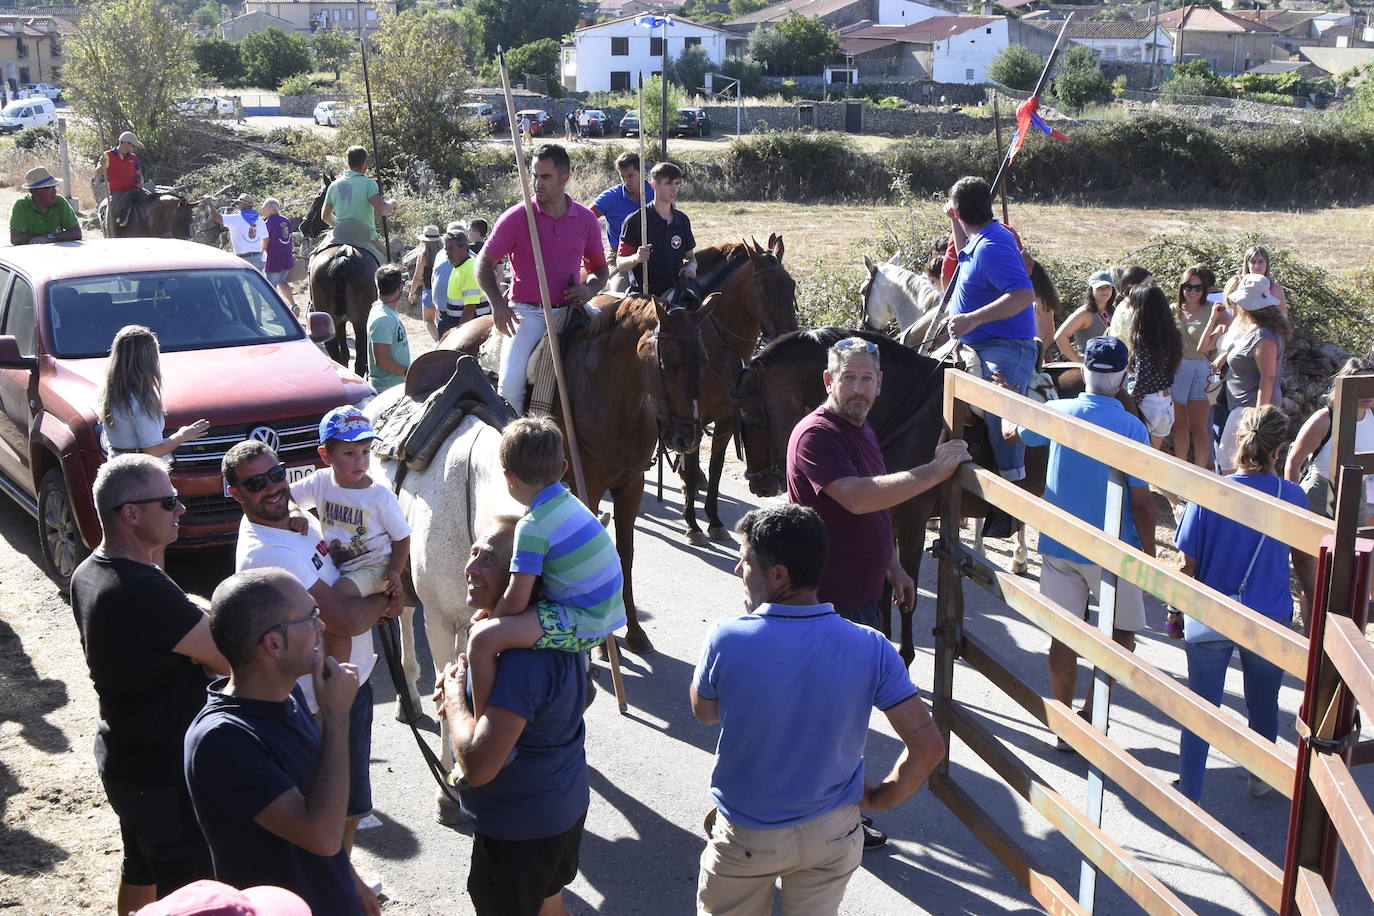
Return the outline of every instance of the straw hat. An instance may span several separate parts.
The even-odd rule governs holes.
[[[39,166],[29,170],[26,174],[24,183],[21,187],[26,190],[54,187],[60,184],[61,180],[52,175],[47,168]]]
[[[138,139],[134,133],[130,131],[123,131],[118,138],[118,143],[129,142],[134,146],[141,149],[143,145]]]
[[[443,236],[437,225],[427,225],[420,234],[417,235],[417,240],[424,242],[434,242],[441,241]]]
[[[255,205],[255,201],[245,193],[242,193],[232,202],[237,205],[241,205],[248,208],[253,208]]]
[[[1228,298],[1231,303],[1248,311],[1255,311],[1263,308],[1280,304],[1280,300],[1271,294],[1271,279],[1264,274],[1246,274],[1241,277],[1237,288],[1231,292]]]

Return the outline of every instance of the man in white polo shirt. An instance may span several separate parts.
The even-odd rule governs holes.
[[[233,201],[234,209],[227,213],[222,213],[207,202],[207,209],[215,222],[225,227],[229,232],[232,249],[236,255],[252,264],[260,270],[265,270],[265,261],[262,246],[264,235],[264,222],[254,207],[254,201],[244,193]]]
[[[350,849],[357,822],[372,809],[369,770],[373,691],[368,680],[375,664],[371,628],[384,617],[400,616],[402,596],[383,594],[360,597],[345,597],[334,586],[340,575],[331,558],[317,521],[309,515],[307,532],[301,535],[290,529],[290,493],[285,467],[264,443],[250,439],[232,446],[222,460],[222,474],[231,494],[244,509],[236,551],[236,571],[272,567],[284,569],[300,582],[317,604],[325,629],[353,638],[349,661],[356,667],[360,687],[350,712],[349,747],[350,787],[344,845]],[[312,713],[316,707],[310,675],[298,681]]]

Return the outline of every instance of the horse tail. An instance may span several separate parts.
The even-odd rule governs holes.
[[[338,248],[331,257],[325,268],[325,275],[332,291],[331,311],[337,316],[343,317],[347,315],[346,289],[352,269],[354,259],[359,253],[352,246],[344,245]]]

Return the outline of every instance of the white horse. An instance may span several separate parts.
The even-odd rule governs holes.
[[[895,254],[888,262],[876,263],[864,255],[864,264],[870,276],[861,289],[863,327],[880,332],[893,322],[903,330],[903,339],[913,326],[937,312],[942,296],[941,290],[926,276],[899,266]]]
[[[526,510],[509,495],[499,461],[500,432],[473,415],[464,418],[424,470],[408,470],[397,497],[412,531],[410,560],[415,591],[423,605],[426,636],[436,670],[441,672],[466,646],[473,610],[466,601],[465,569],[475,536],[500,515],[522,516]],[[407,608],[401,622],[403,668],[407,683],[396,688],[407,690],[416,709],[422,709],[415,683],[422,673],[416,656],[413,608]],[[393,488],[400,463],[372,456],[372,478]],[[399,385],[375,398],[364,410],[372,420],[404,394]],[[440,757],[447,769],[453,765],[446,728],[440,728]],[[438,797],[440,821],[451,822],[455,813],[441,792]],[[425,672],[426,685],[432,683],[432,674]]]

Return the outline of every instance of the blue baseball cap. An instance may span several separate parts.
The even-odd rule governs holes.
[[[321,445],[331,439],[347,442],[353,442],[379,438],[377,434],[372,428],[369,420],[358,408],[351,405],[347,405],[333,409],[325,414],[319,426],[319,438]]]
[[[1091,338],[1084,348],[1084,364],[1087,369],[1098,372],[1112,373],[1125,371],[1129,360],[1129,352],[1125,343],[1118,338],[1106,336]]]

